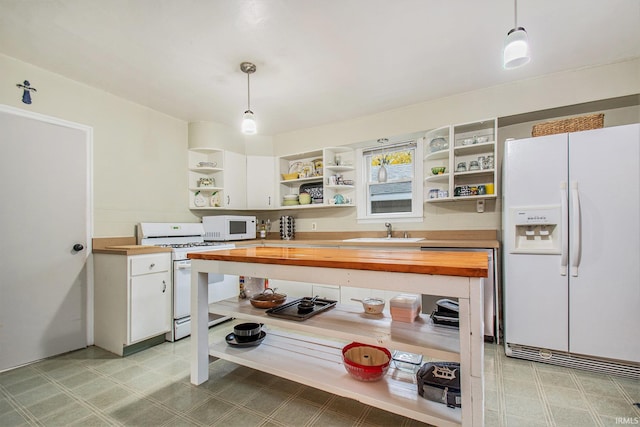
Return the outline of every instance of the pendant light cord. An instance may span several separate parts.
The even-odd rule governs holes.
[[[517,0],[514,0],[514,28],[518,29],[517,18]]]
[[[247,101],[248,107],[248,111],[251,111],[250,104],[250,73],[247,73],[247,81],[248,91],[247,89],[248,97],[248,103]]]

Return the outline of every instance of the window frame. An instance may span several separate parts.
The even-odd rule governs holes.
[[[423,194],[424,190],[423,179],[423,137],[412,138],[405,139],[396,143],[387,145],[390,151],[396,148],[400,149],[402,143],[415,143],[414,149],[413,168],[413,176],[411,180],[412,206],[411,212],[384,213],[376,214],[370,213],[370,197],[368,175],[367,177],[368,168],[366,160],[369,153],[373,150],[377,150],[379,147],[372,146],[356,149],[356,172],[358,181],[357,192],[357,199],[363,202],[357,204],[357,219],[358,223],[381,223],[393,221],[396,222],[423,222],[424,200]]]

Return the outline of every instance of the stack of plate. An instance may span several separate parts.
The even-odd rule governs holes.
[[[298,196],[297,194],[292,194],[290,195],[285,195],[283,199],[284,199],[282,205],[285,206],[299,205]]]

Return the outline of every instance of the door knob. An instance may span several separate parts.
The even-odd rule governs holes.
[[[78,243],[73,246],[73,250],[77,252],[82,251],[84,248],[85,247],[81,244]]]

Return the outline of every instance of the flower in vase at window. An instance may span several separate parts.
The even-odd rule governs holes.
[[[412,164],[412,153],[409,151],[397,151],[397,152],[381,154],[372,156],[371,161],[371,166],[393,165],[408,164]]]
[[[379,155],[373,156],[371,160],[371,166],[376,166],[387,165],[389,164],[391,159],[389,154],[381,154]]]

